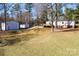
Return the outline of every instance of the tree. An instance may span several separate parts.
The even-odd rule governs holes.
[[[13,6],[15,7],[13,8],[16,14],[17,14],[16,17],[16,21],[19,21],[20,19],[20,7],[19,3],[17,3]]]
[[[74,20],[75,16],[74,18],[74,14],[75,10],[66,8],[65,12],[67,13],[65,14],[68,20]]]
[[[26,3],[25,5],[25,9],[29,12],[28,16],[29,14],[29,19],[28,20],[31,27],[32,25],[32,13],[31,15],[33,4],[31,3]],[[27,24],[27,19],[26,22]]]
[[[78,20],[79,18],[79,4],[69,4],[72,5],[76,5],[76,9],[72,8],[70,8],[66,7],[65,12],[66,18],[69,20]]]
[[[45,23],[46,20],[47,22],[47,3],[42,3],[44,4],[41,3],[37,4],[39,3],[35,3],[34,5],[33,3],[33,8],[35,8],[37,16],[36,15],[37,19],[36,21],[38,22],[37,25],[39,25]]]
[[[79,20],[79,4],[78,3],[75,10],[74,11],[74,15],[73,13],[75,20]]]
[[[51,26],[53,32],[55,27],[55,29],[57,29],[57,21],[58,21],[61,14],[61,12],[62,4],[58,3],[53,3],[55,4],[51,4],[52,12],[51,11],[52,21],[51,19],[52,23],[52,25]],[[55,26],[54,28],[53,26],[53,21],[55,21]]]

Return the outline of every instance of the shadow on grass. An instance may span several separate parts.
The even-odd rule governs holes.
[[[18,38],[12,38],[11,40],[7,40],[8,42],[7,46],[8,45],[13,45],[22,41]]]
[[[10,45],[8,46],[16,44],[22,41],[28,41],[37,36],[37,34],[25,34],[27,35],[23,35],[17,36],[15,35],[8,38],[4,38],[8,41],[8,44],[6,45]]]

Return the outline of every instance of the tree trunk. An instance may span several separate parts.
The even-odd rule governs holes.
[[[56,5],[55,8],[56,8],[55,15],[55,22],[56,20],[55,25],[55,29],[57,29],[57,25],[58,15],[58,8],[57,3],[54,4]]]
[[[5,25],[5,31],[6,29],[6,11],[7,13],[6,8],[6,4],[4,2],[4,15],[5,19],[4,17],[5,21],[4,19]]]
[[[51,28],[51,32],[54,32],[53,20],[52,21]]]

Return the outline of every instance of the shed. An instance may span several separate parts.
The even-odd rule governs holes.
[[[1,29],[4,30],[15,30],[19,29],[19,23],[15,21],[7,21],[9,22],[4,23],[6,22],[2,22],[1,25]]]

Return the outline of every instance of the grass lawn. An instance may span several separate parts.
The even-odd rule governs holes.
[[[26,30],[23,34],[15,35],[14,36],[14,37],[18,37],[21,41],[12,45],[4,46],[5,47],[0,47],[0,55],[3,55],[8,56],[6,55],[13,56],[24,56],[28,55],[33,56],[57,56],[55,55],[59,56],[66,55],[68,56],[73,55],[79,55],[79,31],[65,32],[50,32],[50,30],[49,30],[43,29],[45,30],[38,30],[40,31],[35,30],[35,31],[32,30],[27,32]]]

